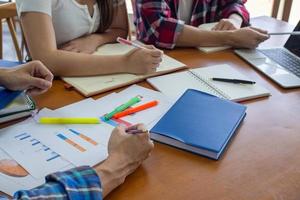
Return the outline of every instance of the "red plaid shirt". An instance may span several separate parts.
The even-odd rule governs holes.
[[[135,25],[136,25],[138,39],[147,44],[152,44],[159,47],[171,49],[174,48],[178,36],[181,32],[184,26],[184,22],[178,19],[177,13],[178,15],[179,0],[134,0]],[[245,0],[194,0],[192,8],[192,16],[189,25],[197,27],[201,24],[205,23],[216,22],[223,18],[227,18],[233,13],[240,15],[243,19],[243,26],[248,25],[249,23],[249,14],[244,6]]]

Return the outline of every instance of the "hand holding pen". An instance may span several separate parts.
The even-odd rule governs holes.
[[[131,134],[138,134],[149,133],[149,132],[145,127],[143,124],[136,124],[138,125],[134,125],[130,127],[129,126],[126,130],[126,133]]]
[[[160,50],[151,45],[142,45],[119,37],[117,40],[119,43],[131,46],[136,48],[132,50],[125,54],[125,60],[124,65],[126,68],[125,70],[130,73],[137,74],[150,74],[155,73],[157,69],[162,61],[163,51]]]

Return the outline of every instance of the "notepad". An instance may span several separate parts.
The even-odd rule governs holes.
[[[206,53],[210,53],[220,51],[231,48],[230,46],[219,46],[215,47],[196,47],[200,50]],[[217,22],[213,22],[215,23],[208,23],[202,24],[197,28],[204,30],[212,30],[213,27],[219,23]]]
[[[208,93],[216,96],[222,98],[235,101],[242,101],[255,98],[269,96],[270,92],[256,83],[252,85],[246,84],[238,84],[215,81],[212,80],[213,77],[235,79],[251,80],[250,79],[233,68],[228,65],[224,64],[222,65],[218,65],[207,67],[192,69],[182,72],[147,79],[148,82],[154,87],[169,97],[173,99],[177,99],[181,95],[188,89],[194,89]]]
[[[155,74],[145,75],[123,74],[104,75],[100,76],[82,77],[63,77],[62,79],[69,84],[75,87],[82,94],[87,97],[103,92],[108,91],[120,87],[135,83],[143,80],[147,78],[175,71],[186,67],[186,65],[164,54],[163,60]],[[124,54],[128,52],[133,49],[133,47],[117,43],[118,44],[108,44],[101,47],[93,54],[97,55],[113,55]]]
[[[239,126],[246,114],[246,107],[243,105],[216,97],[196,90],[189,89],[183,94],[169,110],[150,131],[152,139],[166,144],[217,160],[224,151],[227,145]]]

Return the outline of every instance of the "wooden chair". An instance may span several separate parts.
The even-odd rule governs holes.
[[[15,3],[5,2],[0,2],[0,59],[4,58],[3,57],[3,39],[2,35],[3,30],[2,29],[2,20],[5,19],[8,25],[9,29],[15,49],[18,59],[20,62],[23,61],[23,57],[22,52],[19,46],[19,45],[15,28],[14,23],[14,17],[18,16],[17,15],[17,12]]]
[[[294,0],[273,0],[272,17],[274,18],[278,18],[278,17],[282,19],[283,21],[287,21],[288,23],[289,18],[292,5],[293,1]],[[281,17],[278,16],[279,13],[280,3],[283,2],[283,12]]]

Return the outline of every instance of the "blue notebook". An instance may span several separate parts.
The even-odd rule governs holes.
[[[0,110],[4,108],[10,103],[18,96],[21,94],[21,91],[11,91],[0,87]],[[14,67],[21,64],[20,62],[8,61],[4,60],[0,60],[0,68],[7,68]]]
[[[30,115],[32,111],[36,109],[36,106],[33,100],[22,91],[12,91],[5,89],[4,88],[0,86],[0,123],[1,123],[16,119]],[[0,60],[0,68],[7,68],[14,67],[18,65],[23,64],[19,62]]]
[[[192,89],[188,89],[169,110],[151,130],[151,139],[182,149],[214,159],[217,161],[227,145],[246,115],[246,106],[216,97],[212,95]]]

